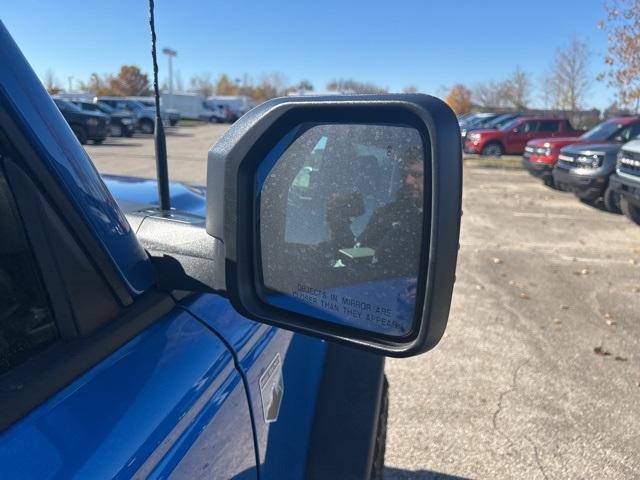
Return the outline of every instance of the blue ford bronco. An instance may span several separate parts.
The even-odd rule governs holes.
[[[384,356],[407,357],[425,352],[439,341],[446,326],[455,274],[461,207],[461,137],[455,115],[441,100],[419,94],[275,99],[259,106],[238,120],[209,152],[206,189],[167,183],[166,165],[158,163],[159,181],[100,176],[4,26],[0,23],[0,468],[0,479],[124,478],[353,479],[380,478],[383,466],[388,398],[384,370]]]

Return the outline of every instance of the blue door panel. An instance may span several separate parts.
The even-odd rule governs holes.
[[[217,332],[236,352],[239,367],[247,382],[254,420],[259,456],[261,480],[304,478],[305,466],[321,375],[323,371],[327,345],[322,341],[269,326],[259,324],[239,315],[225,298],[212,294],[192,297],[182,302],[186,308]],[[282,361],[284,393],[277,421],[268,424],[264,419],[259,380],[278,353]]]
[[[215,335],[183,309],[176,309],[122,347],[16,424],[0,435],[0,478],[37,478],[41,479],[163,477],[256,478],[255,453],[249,410],[241,377],[235,369],[232,355]]]

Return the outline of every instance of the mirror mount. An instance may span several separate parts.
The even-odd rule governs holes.
[[[436,98],[419,94],[321,97],[292,97],[271,100],[257,107],[238,120],[208,153],[206,232],[220,241],[224,251],[226,292],[235,308],[243,315],[266,323],[392,356],[410,356],[429,350],[440,340],[446,325],[455,275],[461,210],[461,151],[459,127],[455,116],[448,106]],[[424,134],[426,151],[425,164],[430,174],[428,224],[424,224],[423,236],[428,239],[429,251],[422,254],[418,278],[419,293],[415,307],[417,320],[406,336],[391,336],[322,320],[311,310],[305,313],[267,303],[261,295],[262,270],[261,266],[259,196],[256,192],[257,178],[265,178],[268,173],[263,165],[273,164],[301,133],[305,124],[407,125]],[[367,262],[367,254],[344,247],[340,252],[347,262]]]

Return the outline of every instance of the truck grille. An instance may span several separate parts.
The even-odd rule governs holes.
[[[617,167],[619,172],[622,173],[636,176],[640,176],[640,152],[636,152],[627,150],[621,150],[621,154],[619,158]]]
[[[575,160],[578,155],[574,154],[567,153],[563,153],[558,156],[558,160],[557,162],[558,166],[560,166],[566,168],[574,168],[576,165],[576,160]]]

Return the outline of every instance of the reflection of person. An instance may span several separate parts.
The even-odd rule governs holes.
[[[352,219],[365,213],[365,209],[362,196],[359,192],[354,192],[347,195],[335,195],[327,202],[326,220],[330,233],[330,239],[329,243],[330,251],[334,253],[341,248],[351,248],[355,242],[355,238],[351,228]]]
[[[402,173],[403,182],[397,193],[396,200],[375,210],[370,219],[365,229],[358,239],[360,246],[373,248],[376,252],[376,259],[383,266],[390,269],[390,273],[416,275],[422,243],[424,183],[424,162],[422,150],[417,148],[411,148],[406,152],[401,161],[400,166]]]

